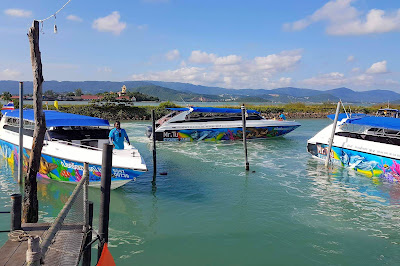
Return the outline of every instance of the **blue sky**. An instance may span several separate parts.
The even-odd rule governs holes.
[[[90,80],[151,80],[172,81],[231,88],[272,88],[292,86],[325,90],[344,86],[356,90],[389,89],[400,92],[400,4],[398,0],[373,1],[369,0],[311,0],[307,1],[287,0],[274,1],[268,0],[236,1],[214,0],[116,0],[112,1],[96,0],[72,0],[57,16],[44,22],[40,42],[45,80],[73,81]],[[67,0],[2,0],[0,4],[1,34],[0,80],[32,80],[28,40],[26,34],[34,19],[41,20],[51,15],[67,2]],[[53,33],[54,24],[58,25],[58,34]]]

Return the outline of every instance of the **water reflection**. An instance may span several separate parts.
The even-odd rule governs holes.
[[[339,166],[331,166],[327,169],[324,164],[314,159],[310,159],[307,163],[306,167],[311,183],[311,197],[317,200],[317,205],[308,210],[314,215],[322,215],[326,217],[333,217],[332,221],[336,227],[345,230],[350,229],[368,231],[371,235],[383,238],[390,238],[391,242],[395,244],[400,243],[400,236],[399,232],[400,226],[400,210],[397,205],[400,205],[400,186],[377,179],[369,178],[350,169],[346,169]]]

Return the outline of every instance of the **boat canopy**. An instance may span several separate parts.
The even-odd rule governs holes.
[[[61,112],[53,110],[44,110],[46,122],[46,126],[49,127],[72,126],[109,126],[109,121],[104,119],[93,117]],[[34,121],[34,112],[31,108],[23,111],[23,116],[24,120]],[[7,110],[3,110],[2,113],[8,117],[19,118],[19,110],[13,110],[11,111]]]
[[[346,123],[349,124],[353,124],[373,127],[380,128],[391,129],[396,130],[400,130],[400,120],[399,118],[387,117],[382,117],[370,116],[363,114],[352,114],[350,118],[346,120],[345,124]],[[338,120],[340,121],[344,118],[348,118],[346,114],[341,113],[339,116]],[[330,114],[332,115],[328,115],[328,119],[329,118],[333,120],[335,116],[335,114]]]
[[[193,112],[213,113],[241,113],[241,109],[225,108],[207,107],[191,107],[193,110]],[[173,111],[188,111],[191,109],[189,108],[166,108]],[[260,113],[255,110],[246,110],[247,113]]]
[[[349,115],[350,118],[357,118],[364,117],[367,115],[360,113],[353,113]],[[344,113],[340,113],[338,119],[338,121],[340,121],[345,118],[349,118],[348,117],[348,115]],[[335,118],[335,114],[331,114],[327,116],[329,119],[334,120]]]
[[[387,129],[400,130],[400,118],[386,117],[364,116],[366,117],[356,118],[352,118],[347,120],[346,123],[351,124],[363,125],[368,126]]]

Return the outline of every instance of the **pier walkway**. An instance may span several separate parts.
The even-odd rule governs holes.
[[[77,265],[79,261],[81,249],[84,242],[84,237],[85,235],[82,229],[84,225],[72,225],[64,224],[61,230],[59,230],[45,256],[44,265]],[[16,239],[9,239],[0,249],[0,265],[4,265],[17,266],[26,265],[26,253],[28,246],[27,241],[19,241]],[[49,223],[31,224],[22,224],[22,230],[27,234],[33,236],[38,236],[43,237],[43,234],[49,229],[50,225]]]

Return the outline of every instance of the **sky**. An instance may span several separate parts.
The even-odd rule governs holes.
[[[109,81],[152,80],[188,83],[238,89],[269,89],[289,86],[324,90],[341,87],[362,91],[376,89],[387,89],[400,92],[400,0],[309,0],[305,1],[291,0],[228,0],[71,0],[56,16],[44,21],[40,36],[44,80],[72,81],[101,80]],[[0,80],[32,80],[29,44],[26,34],[33,20],[43,20],[58,11],[69,0],[0,0],[0,18],[3,23],[0,27]],[[56,24],[58,33],[53,33]]]

